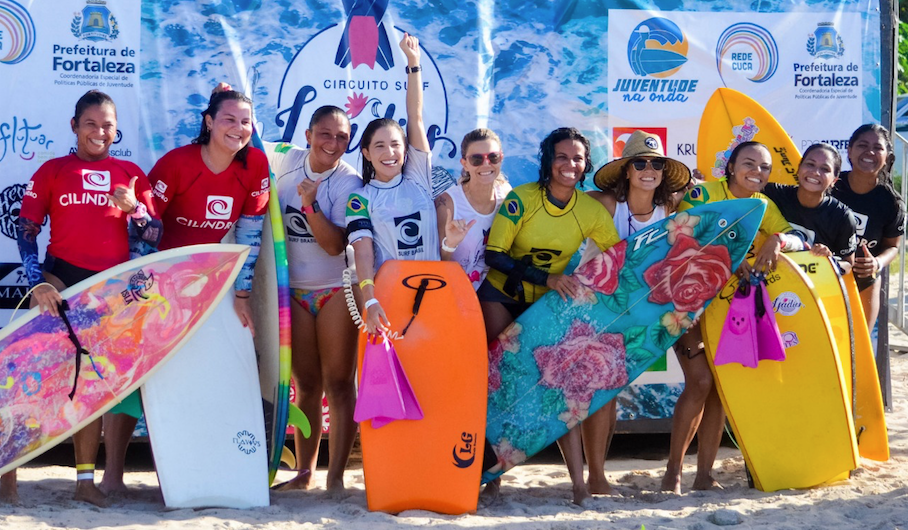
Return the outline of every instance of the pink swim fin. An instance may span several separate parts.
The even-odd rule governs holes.
[[[754,299],[754,288],[746,281],[741,281],[732,299],[715,354],[714,365],[718,366],[731,363],[738,363],[747,367],[754,368],[758,367],[756,325]]]
[[[392,343],[384,336],[380,344],[371,339],[367,344],[364,357],[356,406],[354,412],[354,421],[361,422],[372,420],[372,428],[379,428],[394,420],[405,419],[422,419],[423,414],[407,377],[403,370]]]
[[[784,345],[775,317],[772,304],[763,280],[755,287],[756,319],[756,332],[758,348],[758,360],[765,360],[784,361],[786,357]]]

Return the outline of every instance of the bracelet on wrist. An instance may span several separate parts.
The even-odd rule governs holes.
[[[375,286],[374,281],[373,279],[367,279],[369,278],[362,280],[359,284],[360,288],[362,289],[369,285]]]
[[[367,310],[372,306],[380,303],[379,302],[376,298],[371,298],[364,303],[364,309]]]
[[[137,202],[132,212],[128,214],[132,219],[143,219],[147,214],[147,208],[144,203]]]
[[[423,68],[419,65],[417,65],[412,67],[408,66],[405,69],[406,73],[408,74],[420,72]]]
[[[302,211],[307,214],[314,214],[320,212],[321,210],[319,206],[318,202],[316,199],[311,205],[307,206],[303,206]]]
[[[441,249],[446,252],[453,253],[456,249],[458,245],[456,245],[452,247],[447,246],[447,244],[446,237],[444,237],[441,243]]]
[[[238,293],[240,292],[235,292],[235,297],[238,298],[242,299],[246,299],[250,298],[250,294],[246,293],[248,294],[242,295]]]

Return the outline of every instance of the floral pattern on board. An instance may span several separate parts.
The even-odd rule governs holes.
[[[665,226],[668,233],[667,239],[670,244],[675,244],[679,236],[683,235],[691,237],[694,237],[695,227],[700,223],[700,217],[690,215],[686,212],[680,212],[675,215],[666,222]]]
[[[673,303],[677,311],[696,311],[717,294],[731,275],[731,259],[727,249],[722,246],[708,245],[703,247],[691,236],[680,234],[665,258],[651,265],[644,273],[644,279],[652,291],[649,296],[649,301],[658,304]]]
[[[570,426],[580,421],[588,415],[590,401],[596,391],[623,387],[628,381],[625,354],[624,338],[623,334],[597,333],[591,325],[576,319],[559,345],[537,347],[534,351],[534,356],[541,375],[540,380],[541,386],[560,390],[564,395],[568,410],[563,413],[565,423]]]
[[[605,251],[601,258],[590,261],[589,266],[577,271],[573,276],[583,285],[597,292],[607,295],[614,294],[619,284],[619,272],[624,265],[627,241],[621,241]]]

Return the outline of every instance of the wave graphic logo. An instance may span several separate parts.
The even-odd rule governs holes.
[[[109,171],[82,170],[83,189],[90,191],[100,191],[109,192],[111,188],[111,177]]]
[[[723,82],[727,86],[725,77],[730,71],[744,73],[751,82],[762,83],[770,79],[775,73],[779,64],[779,49],[773,36],[768,30],[756,24],[745,22],[735,24],[727,28],[719,37],[716,50],[717,70]]]
[[[0,0],[0,63],[13,64],[21,62],[29,56],[34,48],[36,40],[36,31],[34,23],[29,13],[23,6],[12,0]]]
[[[207,197],[206,215],[206,219],[215,220],[229,220],[231,216],[233,204],[233,197],[227,196],[222,196],[212,195]]]
[[[641,22],[633,31],[628,42],[628,61],[634,73],[640,76],[651,76],[657,78],[666,78],[676,73],[687,61],[689,43],[682,31],[674,22],[664,18],[654,17]]]

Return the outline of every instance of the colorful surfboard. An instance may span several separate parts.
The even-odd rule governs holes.
[[[738,199],[699,206],[641,230],[577,269],[573,274],[586,288],[583,297],[564,302],[556,292],[547,293],[523,314],[490,345],[488,417],[486,435],[495,452],[497,464],[482,475],[486,483],[545,448],[606,403],[666,353],[668,349],[691,324],[696,312],[710,302],[745,256],[765,212],[765,203],[755,199]]]
[[[791,259],[783,255],[780,259],[776,271],[768,277],[768,291],[782,338],[786,346],[786,359],[782,361],[762,360],[757,368],[748,368],[738,364],[713,365],[716,345],[720,339],[730,301],[739,281],[734,276],[701,318],[701,329],[719,394],[756,487],[763,491],[811,487],[839,477],[858,466],[858,455],[848,393],[834,336],[822,302],[811,281]]]
[[[708,178],[724,178],[724,172],[727,161],[733,149],[739,144],[746,141],[758,141],[769,147],[772,154],[773,166],[771,181],[783,184],[796,184],[795,177],[801,156],[795,144],[776,119],[759,103],[741,92],[727,88],[718,88],[708,101],[702,115],[699,127],[697,146],[697,168]]]
[[[411,509],[423,509],[440,513],[457,514],[475,511],[478,499],[486,422],[486,393],[488,386],[488,361],[482,313],[471,282],[458,263],[447,261],[430,262],[393,260],[384,263],[376,276],[375,297],[380,300],[395,333],[404,335],[392,340],[402,367],[410,383],[423,413],[422,420],[397,420],[375,429],[369,419],[360,424],[366,495],[369,509],[394,513]],[[361,374],[366,336],[360,334],[359,367]],[[420,299],[415,316],[414,305]]]
[[[849,273],[842,278],[848,295],[854,323],[856,400],[855,415],[855,429],[861,456],[876,461],[887,461],[890,455],[884,405],[873,348],[859,292],[856,285],[853,274]]]
[[[263,228],[261,248],[254,275],[252,304],[256,330],[254,339],[259,367],[259,374],[262,390],[269,463],[269,484],[273,483],[281,458],[286,436],[290,401],[291,355],[291,337],[289,273],[285,234],[275,179],[272,172],[270,177],[272,193],[269,198],[269,208]],[[253,145],[259,149],[263,148],[259,134],[253,133]]]
[[[70,307],[66,313],[80,344],[91,353],[91,357],[83,355],[75,386],[76,348],[62,319],[43,314],[34,308],[0,332],[0,348],[3,360],[0,379],[0,474],[17,467],[53,447],[101,415],[135,390],[183,345],[209,316],[231,286],[248,252],[247,247],[236,245],[201,245],[180,248],[153,254],[116,266],[64,290],[62,295]],[[75,388],[72,400],[67,396]]]

